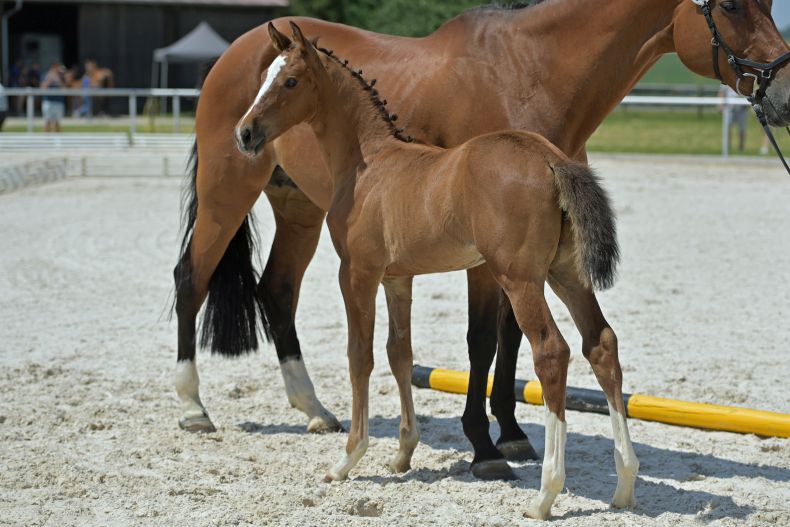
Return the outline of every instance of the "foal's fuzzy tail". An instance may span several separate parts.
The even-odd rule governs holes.
[[[613,286],[616,278],[616,269],[620,256],[616,232],[615,214],[613,210],[607,193],[601,185],[600,180],[587,165],[569,162],[552,166],[560,198],[560,207],[570,215],[577,251],[577,261],[584,280],[589,281],[597,289],[603,290]]]
[[[258,349],[259,319],[265,338],[270,339],[269,325],[263,309],[263,302],[256,292],[258,276],[253,264],[256,236],[254,229],[254,218],[250,212],[231,241],[210,279],[200,333],[200,345],[211,349],[212,353],[228,356],[239,356]],[[197,218],[198,204],[196,185],[198,161],[196,143],[191,154],[190,178],[184,190],[182,206],[183,210],[183,235],[180,261],[175,271],[176,291],[176,310],[180,299],[189,302],[193,293],[191,251],[192,235]]]

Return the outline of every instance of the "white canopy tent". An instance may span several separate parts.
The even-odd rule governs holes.
[[[168,83],[168,66],[172,63],[203,63],[208,62],[220,56],[229,45],[209,24],[203,21],[188,34],[169,46],[154,50],[153,58],[152,87],[166,88]]]

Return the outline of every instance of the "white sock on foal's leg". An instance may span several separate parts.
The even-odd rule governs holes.
[[[332,466],[324,480],[326,481],[339,481],[347,479],[349,473],[358,463],[364,455],[366,453],[369,443],[368,437],[366,435],[365,438],[359,442],[355,449],[350,453],[345,454],[342,459]]]
[[[535,519],[544,520],[550,516],[551,508],[557,496],[564,488],[565,474],[564,458],[567,429],[567,424],[547,408],[545,420],[545,447],[540,490],[538,496],[531,501],[525,515]]]
[[[175,376],[175,385],[177,394],[182,404],[182,416],[178,424],[182,429],[193,432],[212,432],[216,430],[207,413],[200,399],[199,392],[199,378],[195,361],[191,360],[177,361]]]
[[[617,486],[612,503],[613,507],[620,508],[635,506],[634,488],[639,466],[639,462],[634,452],[625,417],[615,409],[610,401],[609,410],[612,425],[615,451],[614,456],[618,478]]]
[[[305,413],[309,419],[307,428],[308,432],[338,431],[343,429],[340,424],[331,412],[326,409],[317,398],[314,387],[301,357],[290,357],[280,362],[281,371],[285,384],[286,393],[291,406]]]

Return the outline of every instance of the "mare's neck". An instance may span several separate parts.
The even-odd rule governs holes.
[[[568,154],[574,156],[580,153],[588,139],[608,114],[612,111],[662,55],[673,51],[673,14],[683,0],[548,0],[546,3],[511,14],[515,49],[535,50],[529,59],[538,63],[529,66],[529,72],[536,72],[544,86],[535,88],[544,91],[548,105],[540,110],[550,123],[542,132]]]
[[[322,57],[327,73],[319,82],[319,93],[318,110],[310,123],[314,130],[319,141],[325,160],[333,178],[335,190],[348,178],[354,176],[359,165],[386,145],[398,141],[393,135],[393,125],[384,118],[384,113],[379,109],[371,95],[371,91],[365,89],[362,81],[353,75],[351,71],[330,58]]]

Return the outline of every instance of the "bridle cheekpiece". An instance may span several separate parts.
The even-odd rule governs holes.
[[[728,63],[736,75],[736,91],[748,100],[765,132],[789,174],[790,169],[777,144],[766,118],[763,105],[767,89],[774,77],[775,71],[786,62],[790,60],[790,51],[786,52],[776,59],[769,63],[762,63],[738,57],[719,32],[712,15],[710,0],[691,0],[695,4],[699,6],[711,32],[712,60],[713,69],[718,80],[723,83],[719,65],[719,55],[722,50],[725,54]],[[752,94],[744,94],[741,90],[741,83],[750,79],[754,81]],[[748,68],[758,73],[745,72],[743,68]],[[790,135],[790,128],[786,129]]]

